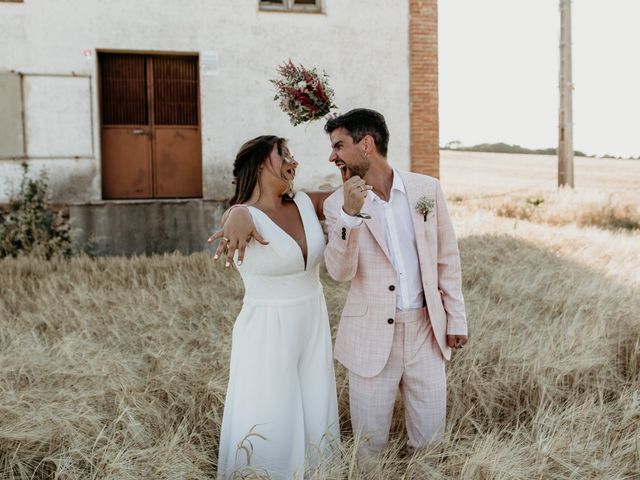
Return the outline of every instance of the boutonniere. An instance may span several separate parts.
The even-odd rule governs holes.
[[[421,196],[418,200],[415,206],[416,210],[423,215],[425,223],[427,219],[428,214],[432,211],[435,206],[435,200],[431,198],[427,198],[426,196]]]

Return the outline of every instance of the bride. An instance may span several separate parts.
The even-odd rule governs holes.
[[[233,168],[236,186],[231,208],[225,216],[233,217],[235,223],[254,223],[253,239],[249,244],[228,232],[216,232],[210,239],[223,238],[214,259],[227,247],[234,257],[245,287],[243,306],[234,324],[228,388],[225,402],[218,458],[218,479],[227,479],[236,471],[243,473],[249,469],[281,479],[304,478],[304,471],[322,470],[330,461],[339,440],[338,412],[329,323],[322,286],[319,280],[319,267],[325,245],[325,238],[319,221],[322,217],[322,204],[329,193],[293,193],[291,187],[298,164],[292,156],[284,139],[274,136],[260,136],[244,144],[237,155]]]

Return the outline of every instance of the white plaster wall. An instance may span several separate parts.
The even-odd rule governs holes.
[[[334,167],[328,163],[329,143],[320,122],[294,128],[273,100],[274,90],[268,80],[275,76],[276,66],[287,59],[326,70],[336,94],[336,103],[342,112],[361,105],[376,109],[385,114],[391,133],[389,161],[400,168],[409,168],[409,91],[408,0],[324,0],[322,15],[258,11],[258,0],[191,0],[187,2],[172,0],[56,0],[30,0],[24,3],[0,3],[0,66],[27,74],[89,75],[91,89],[78,93],[70,122],[76,122],[90,114],[94,122],[82,120],[83,126],[65,128],[53,137],[41,131],[51,119],[57,91],[76,88],[70,85],[52,87],[50,105],[39,90],[38,102],[26,97],[29,136],[38,139],[38,150],[61,158],[38,160],[38,168],[47,169],[59,201],[83,202],[100,200],[99,122],[96,49],[154,52],[192,52],[215,51],[219,57],[218,76],[201,76],[202,143],[204,198],[227,198],[231,192],[231,165],[236,152],[244,141],[261,134],[272,133],[289,138],[291,148],[301,165],[297,182],[300,188],[313,188],[323,184],[337,185],[339,181]],[[18,160],[0,161],[0,176],[15,183]],[[6,201],[9,192],[6,182],[0,182],[0,202]],[[93,153],[89,158],[73,159],[78,155],[84,155],[91,144]]]
[[[79,157],[90,158],[94,156],[92,141],[91,83],[89,77],[27,76],[24,79],[25,119],[27,146],[27,155],[31,158],[54,157]]]
[[[55,203],[77,202],[84,203],[95,199],[85,199],[88,192],[99,191],[99,172],[96,168],[96,162],[89,158],[80,158],[76,159],[66,158],[58,158],[54,160],[38,159],[30,159],[28,177],[37,178],[42,174],[46,175],[50,189],[50,199]],[[10,197],[19,191],[20,183],[23,174],[21,161],[0,161],[0,169],[2,181],[0,188],[4,197],[0,197],[0,202],[7,202]]]

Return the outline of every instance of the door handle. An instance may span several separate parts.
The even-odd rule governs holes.
[[[134,129],[133,131],[132,129],[132,134],[135,135],[147,135],[149,134],[142,129]]]

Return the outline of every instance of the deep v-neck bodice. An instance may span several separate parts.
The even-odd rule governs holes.
[[[316,269],[322,257],[325,245],[325,238],[312,201],[305,192],[298,192],[294,199],[295,205],[302,224],[306,246],[306,257],[303,246],[265,213],[256,207],[248,206],[257,230],[268,242],[268,245],[262,245],[252,239],[245,253],[244,262],[239,268],[241,275],[265,275],[270,276],[295,274]]]
[[[297,247],[302,257],[305,269],[306,270],[308,262],[308,244],[305,220],[294,196],[293,203],[302,225],[302,233],[304,241],[304,244],[300,244],[295,238],[265,212],[255,207],[252,207],[266,217],[282,234],[293,242]]]

